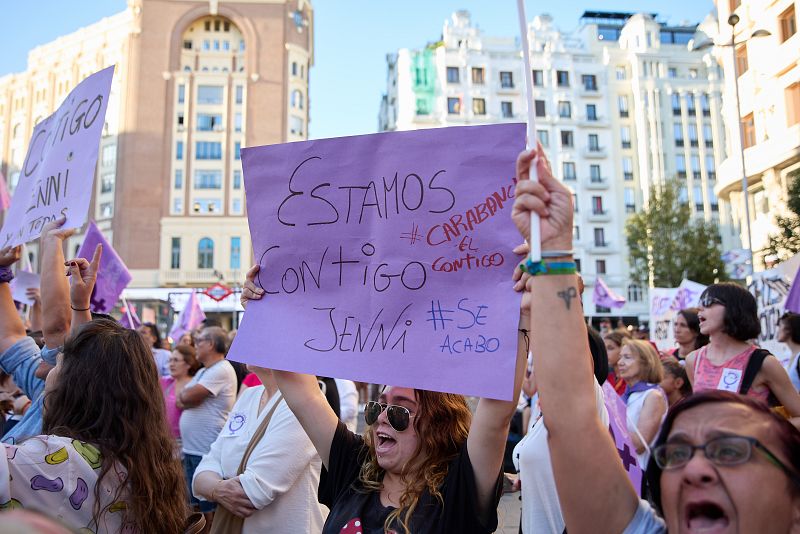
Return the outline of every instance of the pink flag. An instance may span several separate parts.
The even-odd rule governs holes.
[[[174,340],[178,340],[183,334],[196,328],[206,317],[199,303],[196,291],[192,291],[188,300],[184,308],[181,312],[169,335]]]
[[[790,289],[787,295],[784,306],[786,311],[790,311],[796,313],[800,313],[800,266],[795,275]]]
[[[627,407],[608,381],[603,384],[604,401],[609,415],[609,429],[621,460],[635,491],[640,494],[643,472],[644,468],[638,464],[638,458],[627,427]]]
[[[619,308],[624,306],[626,302],[625,298],[618,295],[611,290],[602,279],[601,277],[597,276],[594,287],[593,302],[598,306],[609,308]]]
[[[11,204],[11,198],[7,188],[7,184],[4,176],[0,171],[0,211],[3,211],[9,208]]]

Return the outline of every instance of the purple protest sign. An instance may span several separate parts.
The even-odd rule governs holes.
[[[266,367],[376,383],[505,399],[512,398],[520,296],[513,292],[510,278],[519,259],[510,252],[521,240],[510,219],[514,190],[515,159],[525,144],[525,125],[508,124],[386,133],[244,149],[242,155],[254,256],[261,267],[256,283],[266,290],[265,299],[250,303],[231,349],[230,358]]]
[[[640,495],[643,472],[643,468],[639,465],[636,451],[627,428],[627,406],[609,383],[605,382],[603,386],[604,400],[609,416],[609,430],[614,440],[620,458],[628,476],[637,493]]]
[[[125,264],[97,227],[94,221],[90,221],[82,244],[76,256],[91,260],[97,245],[101,244],[103,248],[97,279],[90,301],[92,311],[102,313],[108,313],[113,310],[122,292],[131,281],[132,277]]]
[[[609,308],[619,308],[625,306],[626,299],[618,295],[610,289],[600,276],[597,276],[595,282],[593,296],[593,301],[596,305]]]
[[[67,218],[64,228],[81,227],[85,223],[92,194],[99,143],[103,127],[114,67],[109,67],[81,81],[69,94],[55,113],[38,123],[34,129],[12,202],[0,234],[1,247],[20,245],[38,237],[44,224],[65,214]]]

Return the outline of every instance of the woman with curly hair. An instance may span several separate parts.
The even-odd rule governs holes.
[[[403,533],[491,533],[497,529],[497,507],[501,492],[501,472],[507,433],[517,403],[482,398],[472,416],[463,396],[401,387],[386,386],[377,402],[367,402],[364,413],[367,428],[363,437],[355,434],[339,421],[320,391],[315,376],[274,370],[279,388],[317,450],[324,466],[319,487],[319,500],[331,509],[322,533],[361,532],[366,534]],[[521,331],[517,354],[517,373],[513,399],[518,399],[526,356],[525,340]],[[259,266],[254,266],[248,273],[243,293],[243,301],[260,299],[265,293],[253,283]],[[522,326],[530,322],[527,315],[519,319]],[[523,299],[523,309],[528,310],[527,295]]]

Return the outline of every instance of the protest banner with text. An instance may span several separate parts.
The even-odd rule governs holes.
[[[514,190],[515,159],[525,144],[525,125],[507,124],[387,133],[242,149],[249,222],[255,258],[261,269],[255,283],[266,291],[264,299],[250,303],[229,355],[232,359],[278,369],[368,382],[505,399],[512,397],[520,296],[513,291],[510,277],[519,260],[511,251],[521,240],[510,219]]]
[[[37,238],[46,223],[63,215],[67,217],[64,228],[80,227],[86,220],[92,194],[99,143],[103,128],[114,67],[109,67],[90,76],[77,85],[67,96],[56,112],[40,122],[34,128],[13,198],[0,234],[3,247],[19,245]]]

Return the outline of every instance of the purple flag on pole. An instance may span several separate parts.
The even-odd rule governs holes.
[[[798,271],[796,272],[790,289],[785,301],[785,310],[800,314],[800,267],[798,267]]]
[[[626,299],[618,295],[611,290],[602,279],[601,277],[597,276],[594,287],[593,302],[598,306],[609,308],[620,308],[626,303]]]
[[[125,264],[97,227],[94,222],[90,220],[82,246],[78,252],[78,256],[91,260],[97,244],[102,244],[103,250],[96,282],[90,302],[92,311],[102,313],[108,313],[113,310],[122,292],[130,282],[132,277]]]
[[[643,469],[638,463],[638,458],[627,427],[627,407],[608,381],[603,386],[604,400],[609,418],[609,429],[621,460],[628,476],[637,493],[640,494],[643,473]]]
[[[135,307],[127,305],[127,312],[124,311],[121,318],[119,322],[123,327],[135,330],[142,324],[140,319],[136,311]],[[130,314],[130,321],[129,318],[128,311]],[[131,324],[131,319],[132,321],[133,324]]]
[[[193,290],[184,308],[181,312],[175,324],[169,334],[173,340],[178,340],[183,334],[196,328],[206,317],[199,303],[196,292]]]

